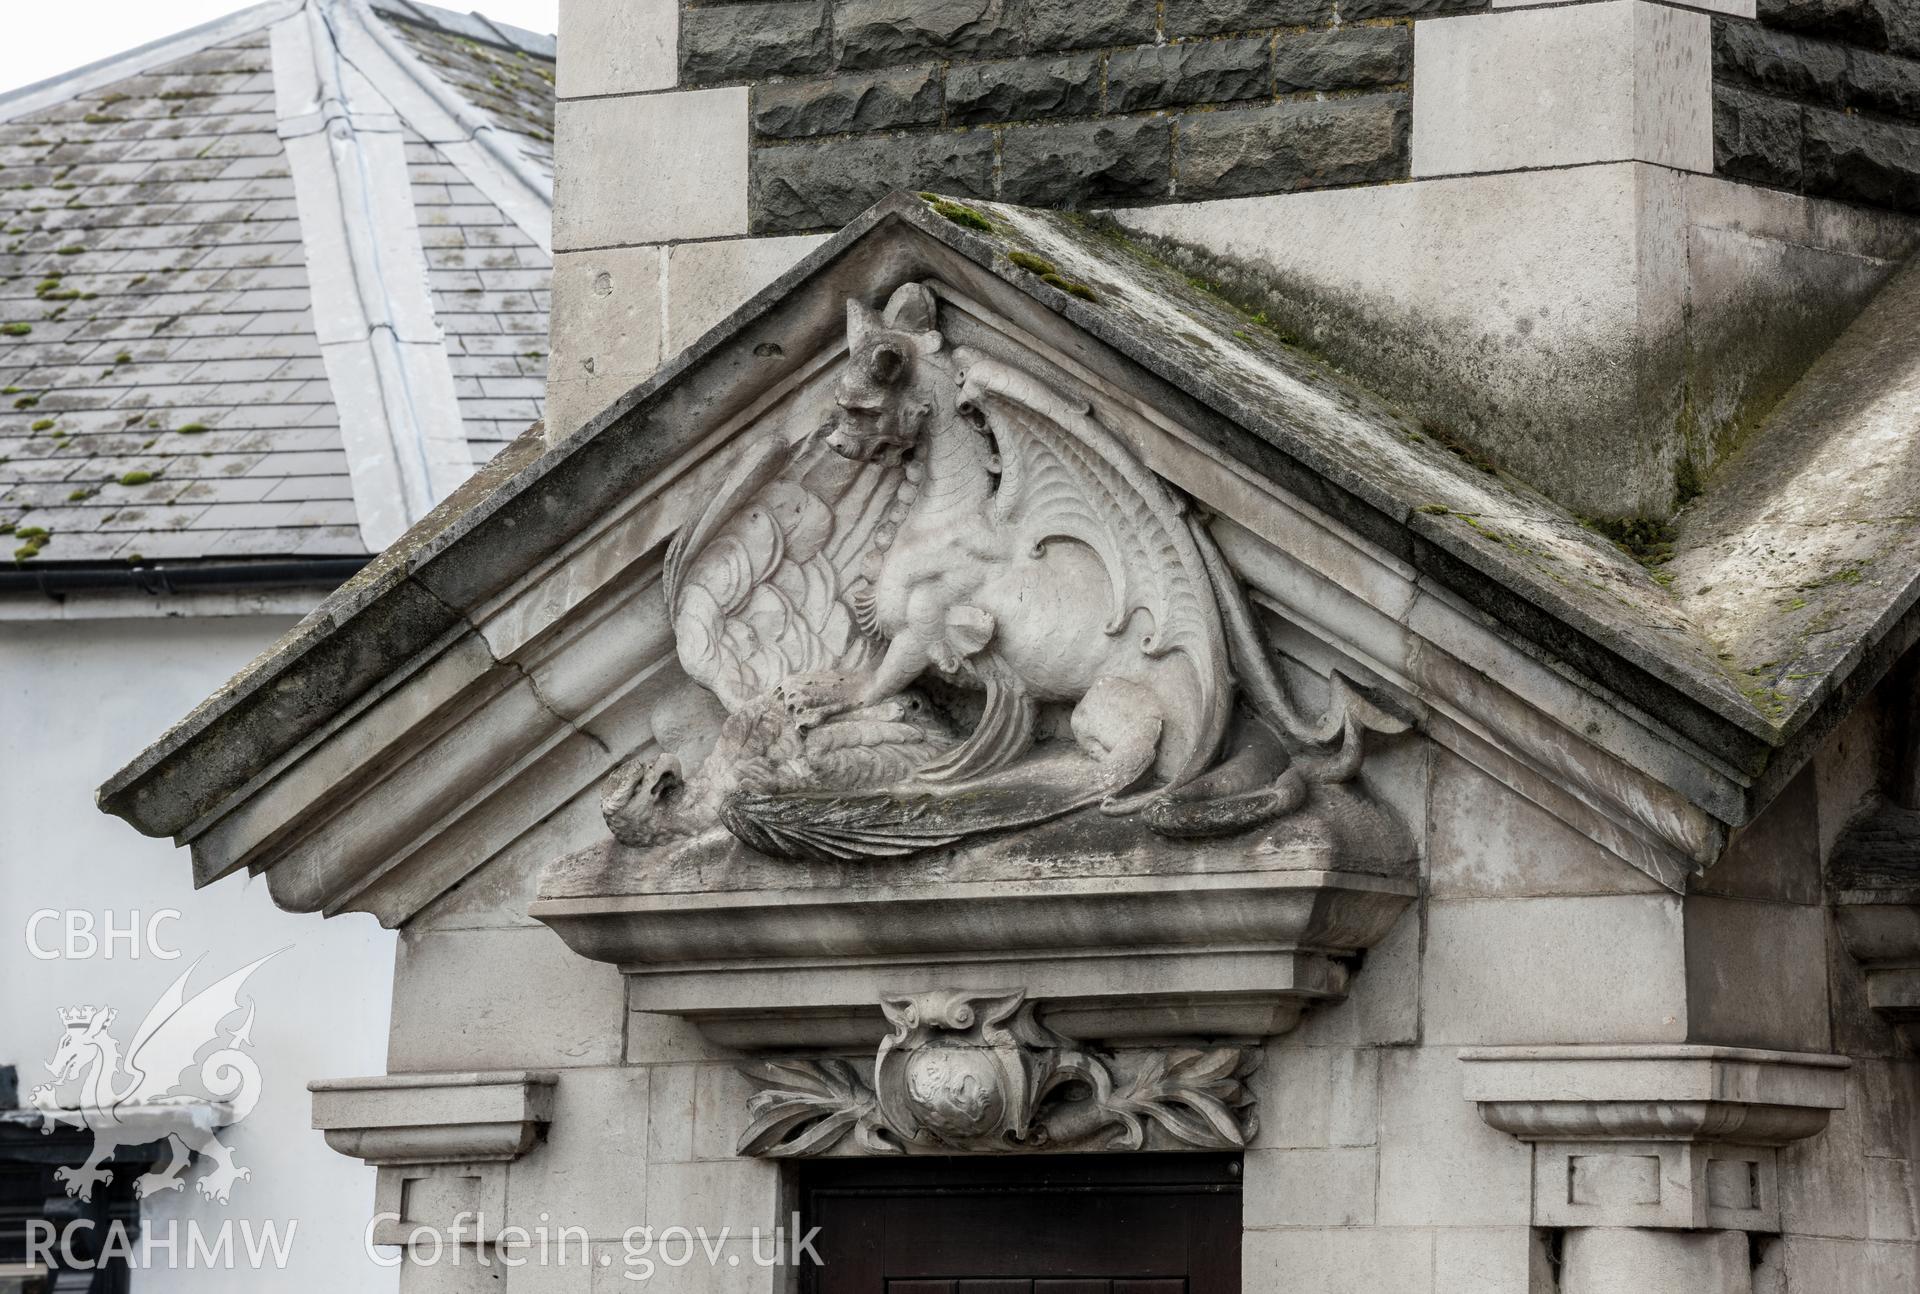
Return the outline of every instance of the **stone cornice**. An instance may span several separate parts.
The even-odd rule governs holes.
[[[412,1074],[314,1081],[308,1085],[313,1095],[313,1125],[336,1151],[378,1166],[502,1162],[516,1159],[534,1145],[541,1127],[551,1121],[555,1074],[535,1071]]]

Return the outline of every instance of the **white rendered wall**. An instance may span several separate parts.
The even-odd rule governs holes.
[[[236,875],[195,893],[187,851],[142,836],[94,807],[92,789],[282,633],[290,618],[194,618],[0,622],[0,992],[0,1061],[19,1067],[22,1095],[47,1078],[44,1065],[62,1034],[57,1009],[74,1005],[113,1006],[119,1013],[111,1031],[125,1044],[160,993],[197,957],[205,957],[191,984],[196,989],[277,948],[287,950],[258,970],[245,989],[257,1006],[252,1036],[264,1087],[258,1107],[226,1140],[251,1173],[225,1206],[202,1199],[191,1189],[203,1166],[188,1169],[186,1190],[162,1195],[145,1207],[148,1228],[177,1219],[183,1246],[189,1218],[212,1230],[227,1220],[297,1224],[286,1270],[156,1268],[134,1274],[134,1287],[145,1294],[173,1291],[295,1294],[393,1290],[395,1274],[369,1262],[361,1240],[373,1194],[373,1170],[331,1151],[309,1125],[309,1079],[384,1072],[395,937],[361,913],[327,921],[277,910],[262,884]],[[110,959],[40,960],[31,954],[24,928],[33,912],[48,909],[92,911],[97,922],[174,908],[183,915],[159,928],[160,942],[182,954],[177,961],[129,958],[123,941]],[[38,929],[41,947],[62,943],[57,922]]]

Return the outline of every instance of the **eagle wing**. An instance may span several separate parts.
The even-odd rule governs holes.
[[[869,588],[880,548],[875,533],[897,524],[903,470],[897,465],[849,462],[830,452],[817,432],[793,443],[775,436],[750,449],[694,523],[679,533],[667,553],[666,586],[680,661],[688,675],[714,693],[729,712],[737,712],[790,675],[827,670],[864,671],[877,663],[885,644],[875,635],[862,593]]]

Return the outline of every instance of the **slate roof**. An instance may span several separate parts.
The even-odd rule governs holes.
[[[989,231],[975,232],[920,199],[897,193],[848,226],[642,384],[558,445],[522,439],[102,788],[99,802],[149,834],[175,833],[455,625],[463,610],[481,604],[637,488],[703,429],[688,409],[739,396],[680,389],[715,356],[730,356],[789,295],[847,290],[851,250],[881,230],[905,228],[1030,296],[1222,418],[1218,447],[1327,512],[1481,613],[1542,658],[1658,718],[1750,777],[1748,817],[1764,805],[1914,636],[1920,596],[1920,402],[1920,267],[1911,267],[1807,375],[1681,524],[1669,571],[1643,561],[1523,482],[1470,465],[1396,410],[1137,245],[1070,216],[977,201],[963,217]],[[1750,664],[1745,655],[1767,636],[1720,624],[1719,584],[1817,584],[1821,623],[1791,653]],[[1848,463],[1873,512],[1855,519],[1831,507]],[[1017,267],[1013,252],[1050,261],[1070,294]],[[1827,570],[1851,546],[1849,577]]]
[[[0,525],[15,569],[367,556],[335,400],[315,329],[307,251],[287,149],[279,134],[269,26],[298,7],[284,2],[247,11],[255,18],[216,24],[207,45],[105,81],[97,67],[55,81],[0,98]],[[409,123],[407,166],[435,315],[444,337],[467,441],[477,465],[541,415],[551,256]],[[551,172],[552,39],[404,0],[381,0],[374,10],[433,73],[509,132],[531,164]]]

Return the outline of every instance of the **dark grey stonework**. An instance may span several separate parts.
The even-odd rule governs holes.
[[[1728,176],[1797,189],[1801,183],[1801,157],[1804,135],[1803,118],[1805,109],[1799,104],[1722,84],[1714,88],[1714,135],[1717,169]]]
[[[1713,49],[1715,79],[1728,80],[1770,93],[1809,100],[1841,103],[1848,55],[1846,47],[1742,22],[1720,22],[1714,26]]]
[[[1383,86],[1410,81],[1413,67],[1413,32],[1410,26],[1358,27],[1280,37],[1275,44],[1273,59],[1276,89],[1282,92]]]
[[[827,5],[821,0],[800,3],[732,3],[688,9],[682,13],[679,50],[681,82],[702,84],[745,81],[778,75],[797,75],[826,71],[833,55],[828,40]]]
[[[1289,102],[1256,109],[1187,115],[1181,118],[1178,162],[1178,193],[1189,200],[1392,180],[1407,175],[1408,96],[1395,93],[1324,101]]]
[[[1158,10],[1157,0],[1016,0],[1014,14],[1032,49],[1063,50],[1148,43],[1156,38]]]
[[[752,128],[757,135],[776,137],[797,137],[867,131],[940,122],[942,114],[942,83],[938,64],[898,72],[843,76],[825,80],[779,82],[756,86],[752,92]]]
[[[835,228],[894,187],[993,198],[1039,206],[1120,205],[1370,182],[1409,174],[1406,95],[1384,93],[1412,82],[1413,24],[1404,14],[1472,11],[1485,0],[682,0],[681,85],[750,85],[752,130],[750,226],[758,234]],[[1874,85],[1889,94],[1898,84],[1876,67]]]
[[[1331,22],[1334,12],[1333,0],[1175,0],[1168,4],[1164,20],[1168,36],[1215,35],[1263,28],[1323,25]]]
[[[1164,117],[1109,119],[1009,129],[1002,138],[1002,200],[1054,208],[1079,208],[1108,201],[1163,198],[1169,193],[1172,151],[1171,119]]]
[[[1108,106],[1111,111],[1129,111],[1189,104],[1272,97],[1270,38],[1258,38],[1194,41],[1115,52],[1107,61]]]
[[[1008,0],[837,0],[833,7],[834,39],[839,67],[868,68],[908,63],[925,58],[982,59],[1025,52],[1024,35],[1010,13]]]
[[[1761,21],[1714,19],[1715,135],[1716,169],[1722,174],[1848,201],[1920,212],[1920,59],[1901,53],[1920,40],[1920,0],[1760,0]]]
[[[1877,205],[1913,210],[1920,209],[1920,126],[1899,125],[1822,108],[1807,108],[1805,120],[1806,137],[1803,155],[1803,182],[1807,190]]]
[[[929,189],[956,196],[992,196],[995,142],[992,131],[941,132],[917,135],[850,137],[754,149],[750,176],[752,227],[754,233],[782,233],[842,226],[894,189]]]
[[[1103,58],[1095,52],[1070,55],[953,66],[948,71],[946,90],[947,120],[954,125],[1096,114],[1101,108]]]

